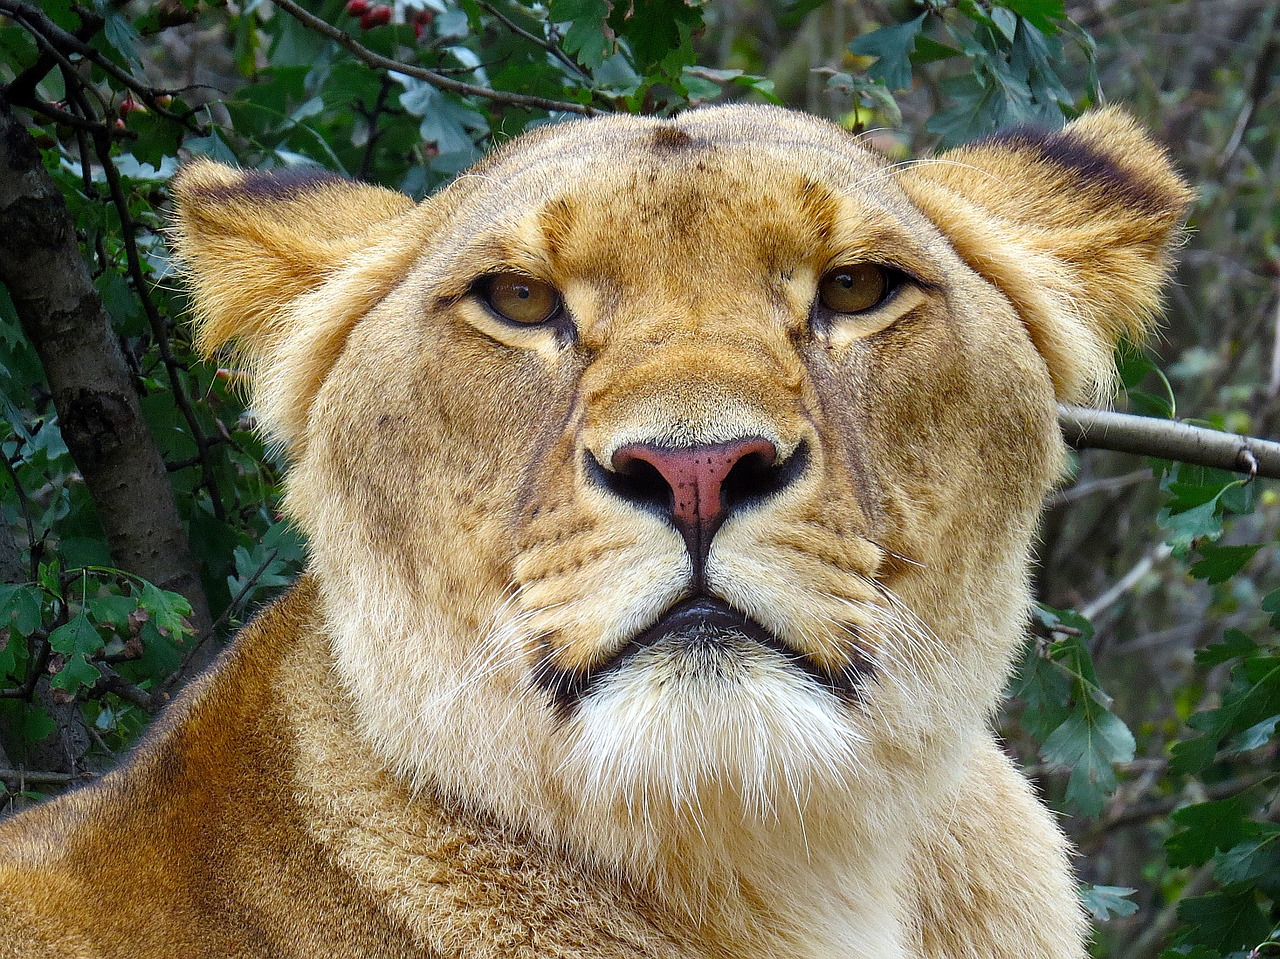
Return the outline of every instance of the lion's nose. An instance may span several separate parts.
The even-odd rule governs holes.
[[[640,443],[620,447],[613,455],[607,469],[600,469],[600,478],[614,493],[639,505],[662,512],[683,535],[697,570],[701,570],[713,537],[735,507],[778,491],[795,475],[796,454],[781,464],[775,444],[761,437],[748,437],[717,444],[677,447]]]

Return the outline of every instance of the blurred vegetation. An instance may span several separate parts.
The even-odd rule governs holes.
[[[492,145],[537,124],[595,111],[671,112],[709,101],[768,100],[830,116],[895,158],[919,155],[1014,122],[1060,123],[1103,98],[1124,102],[1164,141],[1199,192],[1157,360],[1125,353],[1119,408],[1274,438],[1280,423],[1280,116],[1277,5],[1259,0],[1094,0],[1065,8],[1060,0],[724,0],[699,6],[679,0],[426,0],[416,3],[160,0],[0,0],[0,121],[63,198],[89,280],[170,483],[198,581],[145,573],[111,534],[134,516],[94,505],[95,469],[67,449],[73,437],[15,281],[0,285],[0,400],[5,424],[0,502],[0,796],[15,807],[108,769],[180,684],[253,610],[299,572],[303,545],[277,514],[281,462],[257,440],[231,371],[195,359],[164,242],[166,182],[183,156],[199,154],[263,169],[311,163],[422,197]],[[1097,956],[1210,958],[1279,954],[1280,836],[1276,728],[1280,720],[1276,489],[1215,471],[1092,452],[1079,455],[1073,482],[1054,496],[1044,520],[1038,607],[1002,729],[1079,845],[1084,899],[1098,920]]]

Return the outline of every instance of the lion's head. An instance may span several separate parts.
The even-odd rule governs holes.
[[[191,275],[203,346],[237,343],[266,432],[290,450],[288,509],[307,535],[338,669],[369,738],[402,775],[609,862],[655,868],[708,843],[749,851],[761,832],[819,850],[829,838],[885,836],[903,808],[934,802],[984,729],[1024,626],[1029,550],[1039,504],[1065,462],[1054,404],[1095,396],[1108,385],[1116,341],[1143,336],[1186,194],[1163,156],[1117,111],[1097,112],[1059,132],[1016,131],[916,164],[892,164],[829,123],[773,108],[725,106],[667,120],[615,117],[548,126],[508,144],[420,206],[390,192],[323,176],[245,174],[202,161],[178,179],[178,251]]]

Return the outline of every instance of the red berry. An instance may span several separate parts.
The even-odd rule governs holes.
[[[392,18],[392,9],[388,6],[384,4],[379,4],[369,9],[362,17],[360,22],[361,28],[367,30],[377,26],[388,24]]]
[[[127,117],[130,113],[137,112],[145,112],[146,108],[141,104],[134,100],[131,94],[127,94],[118,107],[118,113],[121,118]]]
[[[345,8],[347,13],[352,16],[363,16],[369,9],[369,3],[365,0],[349,0]]]

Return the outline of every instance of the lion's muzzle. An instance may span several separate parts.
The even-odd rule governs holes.
[[[677,674],[669,674],[666,679],[684,683],[733,682],[737,663],[745,658],[774,657],[805,675],[813,684],[845,702],[857,702],[864,684],[874,676],[874,665],[869,658],[859,657],[838,669],[830,668],[776,637],[769,630],[717,598],[698,594],[671,607],[655,623],[635,636],[608,659],[583,670],[562,670],[547,660],[534,673],[534,681],[549,692],[561,714],[568,714],[606,678],[628,667],[645,668],[656,651],[670,673],[672,661],[681,663]]]

